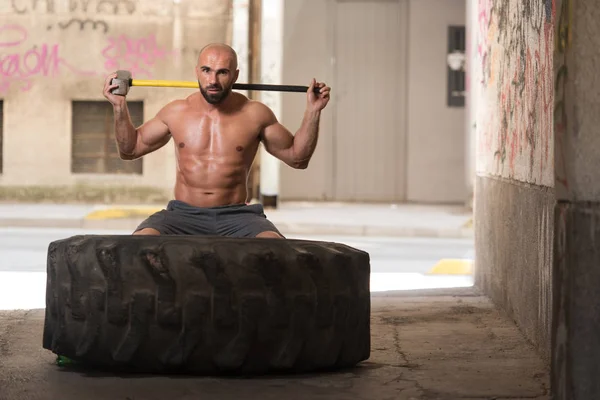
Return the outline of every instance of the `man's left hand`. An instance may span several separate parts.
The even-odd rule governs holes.
[[[327,104],[330,98],[330,94],[331,88],[327,86],[322,82],[318,82],[313,78],[309,87],[307,94],[307,108],[313,111],[319,111],[323,109]],[[319,94],[315,93],[314,88],[316,87],[320,89]]]

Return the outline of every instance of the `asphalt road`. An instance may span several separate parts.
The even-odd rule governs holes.
[[[292,238],[333,241],[346,244],[370,252],[372,272],[402,272],[425,273],[435,265],[441,258],[473,258],[473,240],[465,239],[402,238],[372,237],[297,235]],[[80,234],[130,234],[130,231],[94,231],[78,229],[11,228],[0,228],[0,271],[12,271],[17,272],[30,271],[45,271],[48,244],[52,241]]]
[[[426,288],[467,286],[471,284],[471,276],[430,276],[424,275],[439,261],[446,258],[473,259],[473,242],[469,239],[452,239],[381,237],[356,237],[297,235],[293,238],[333,241],[346,244],[366,251],[370,253],[372,278],[371,287],[372,291],[398,290]],[[95,231],[75,229],[11,228],[0,228],[0,309],[43,307],[44,303],[46,260],[48,245],[51,241],[79,234],[129,234],[129,231]]]

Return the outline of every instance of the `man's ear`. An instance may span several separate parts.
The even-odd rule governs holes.
[[[236,69],[235,73],[234,82],[237,82],[237,80],[239,76],[239,69]]]

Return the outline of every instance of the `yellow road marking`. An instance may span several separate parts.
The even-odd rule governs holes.
[[[135,207],[137,208],[125,208],[122,207],[118,208],[111,208],[96,210],[91,212],[85,216],[85,219],[90,220],[100,220],[111,219],[147,217],[156,212],[160,211],[162,208],[151,207],[145,208]]]
[[[447,275],[471,275],[473,272],[473,261],[465,259],[442,259],[426,274]]]

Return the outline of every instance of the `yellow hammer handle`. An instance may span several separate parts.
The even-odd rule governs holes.
[[[198,82],[190,81],[161,80],[147,80],[131,79],[131,86],[161,87],[186,88],[191,88],[198,89],[199,87]]]

